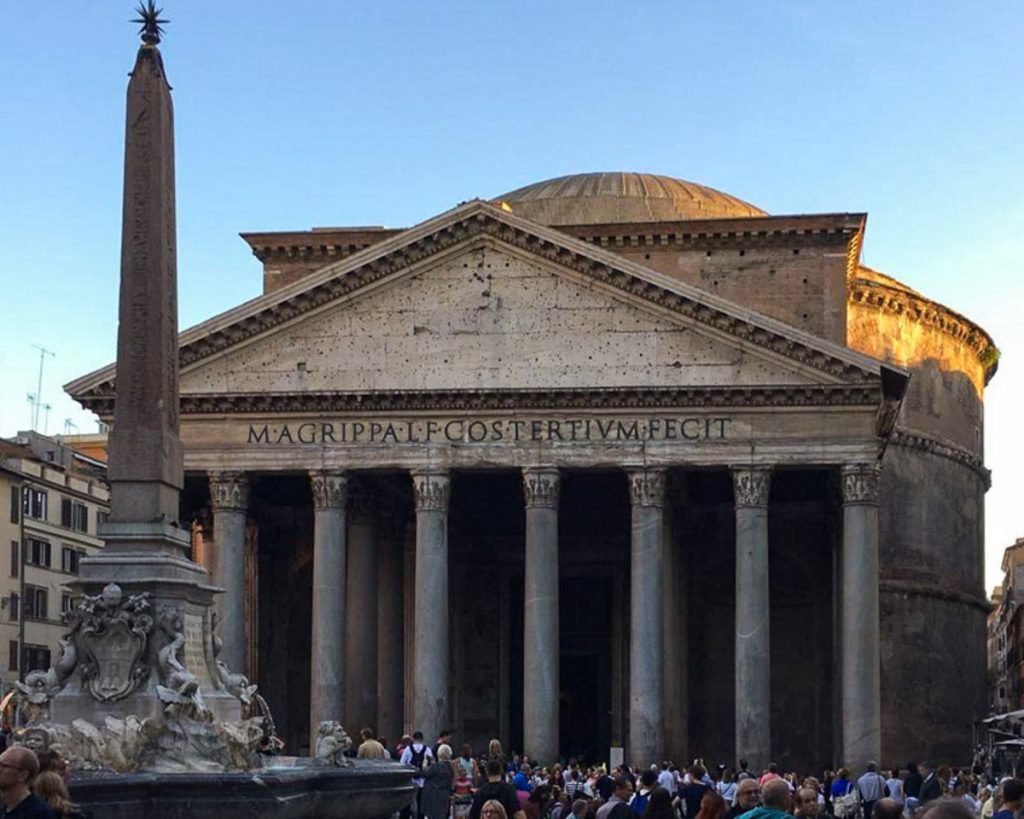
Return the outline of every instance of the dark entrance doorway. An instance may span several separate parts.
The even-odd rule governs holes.
[[[564,757],[574,757],[591,761],[604,758],[610,745],[611,723],[611,581],[609,577],[562,577],[560,584],[560,678],[559,713],[560,754]]]

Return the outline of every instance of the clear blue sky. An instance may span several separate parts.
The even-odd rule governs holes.
[[[618,2],[307,2],[167,0],[168,33],[161,47],[176,98],[180,313],[183,328],[259,294],[260,268],[237,232],[331,225],[409,225],[474,196],[488,197],[549,176],[596,170],[636,170],[672,175],[720,188],[774,213],[868,211],[865,261],[977,320],[992,333],[1004,355],[987,397],[987,461],[995,475],[988,501],[988,585],[998,580],[1001,550],[1024,531],[1024,455],[1018,419],[1024,398],[1021,264],[1024,247],[1024,6],[1019,0],[819,2],[648,1]],[[42,395],[51,405],[49,432],[60,432],[69,417],[85,432],[96,427],[61,391],[60,384],[114,359],[125,85],[136,49],[131,1],[0,0],[0,372],[0,435],[29,426],[28,392],[35,391],[39,343],[57,353],[47,364]]]

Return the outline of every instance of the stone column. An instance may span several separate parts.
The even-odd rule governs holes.
[[[628,472],[631,502],[631,592],[628,737],[627,762],[638,769],[660,761],[663,755],[664,738],[663,617],[664,521],[665,469],[644,469]]]
[[[352,481],[349,486],[348,508],[346,638],[346,701],[344,725],[349,726],[354,737],[364,727],[377,728],[377,533],[374,500],[368,483]]]
[[[448,721],[449,638],[448,621],[448,508],[450,493],[450,477],[445,470],[419,470],[412,473],[416,519],[413,666],[413,726],[427,737],[434,737]]]
[[[217,619],[216,631],[222,642],[219,658],[233,671],[244,673],[248,667],[246,652],[246,523],[249,500],[249,481],[243,472],[211,472],[209,476],[211,504],[213,511],[214,547],[209,556],[209,561],[213,583],[225,590],[215,604]]]
[[[524,753],[547,766],[558,760],[559,746],[559,571],[558,528],[559,472],[556,468],[529,468],[523,470],[526,522],[524,597],[524,696],[523,723]]]
[[[763,770],[770,761],[771,748],[770,725],[770,617],[768,535],[768,508],[771,470],[763,467],[733,469],[734,497],[736,522],[735,629],[735,734],[737,758],[747,758],[753,771]]]
[[[346,506],[347,480],[343,472],[313,470],[310,474],[314,511],[312,604],[310,723],[310,745],[312,750],[319,723],[324,720],[339,720],[343,718],[345,699],[345,668],[346,536]]]
[[[841,473],[843,504],[841,630],[842,762],[862,771],[867,762],[879,759],[881,746],[880,704],[879,564],[878,551],[878,493],[879,465],[873,462],[843,465]]]
[[[404,590],[403,581],[404,545],[404,511],[385,507],[380,518],[377,576],[378,591],[377,598],[377,683],[378,715],[376,728],[379,734],[395,742],[404,731]]]

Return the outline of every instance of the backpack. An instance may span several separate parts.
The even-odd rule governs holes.
[[[645,813],[650,796],[650,792],[642,794],[638,792],[630,803],[630,806],[636,815],[641,816]]]
[[[419,771],[423,770],[427,749],[425,745],[421,745],[420,751],[415,750],[415,745],[410,746],[411,755],[410,764]]]

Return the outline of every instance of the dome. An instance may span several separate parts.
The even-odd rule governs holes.
[[[550,225],[569,225],[669,221],[763,216],[767,214],[755,206],[715,189],[671,177],[650,174],[605,172],[570,175],[535,183],[496,197],[511,207],[512,212],[539,223]]]

